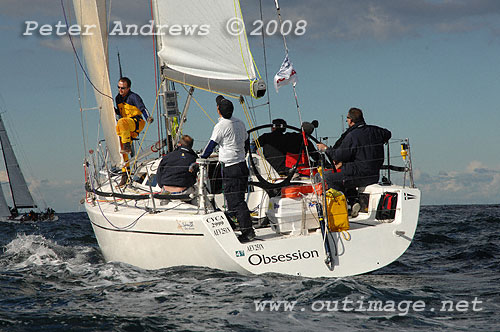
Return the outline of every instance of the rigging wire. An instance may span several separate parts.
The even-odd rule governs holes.
[[[119,227],[113,224],[106,216],[102,208],[99,200],[96,200],[101,214],[106,221],[113,227],[118,230],[125,230],[134,227],[141,218],[149,212],[146,208],[146,211],[143,213],[128,225],[127,225],[123,227]],[[93,186],[93,181],[92,183],[92,190],[95,191],[94,187]],[[110,185],[111,186],[112,186],[111,182]]]
[[[211,122],[215,125],[216,122],[213,120],[205,110],[196,99],[193,94],[192,98],[199,107],[204,113]],[[184,86],[186,85],[182,84],[180,85],[186,90],[184,91],[188,92],[188,89]]]
[[[73,57],[74,62],[75,74],[76,87],[78,96],[78,102],[80,111],[82,131],[83,145],[84,155],[86,155],[87,147],[87,143],[85,139],[85,132],[83,114],[83,110],[81,92],[78,74],[78,68],[75,54]],[[73,23],[71,21],[71,15],[69,18],[69,23]]]
[[[244,111],[244,113],[250,128],[252,129],[255,127],[249,112],[247,106],[246,106],[243,98],[240,98],[240,104],[241,104]],[[260,143],[258,139],[257,133],[254,131],[252,133],[253,141],[256,142],[257,149],[258,153],[264,160],[266,159],[260,152]],[[271,170],[268,163],[263,163],[266,174],[268,179],[271,177]],[[250,151],[250,158],[252,158],[251,153]]]
[[[106,27],[106,35],[108,35],[110,27],[111,10],[112,6],[112,0],[109,0],[108,14],[107,19],[108,25]],[[108,52],[109,48],[109,44],[107,43],[105,43],[105,48],[106,46],[105,53],[105,54],[109,54]]]
[[[74,58],[75,77],[78,96],[78,102],[80,111],[83,149],[84,160],[88,161],[87,157],[88,147],[88,138],[85,132],[88,132],[88,127],[86,130],[84,124],[87,123],[88,125],[88,120],[84,111],[84,107],[82,104],[82,100],[81,91],[78,74],[78,68],[77,63],[78,63],[87,80],[98,93],[109,98],[113,100],[113,98],[103,93],[99,89],[98,90],[90,79],[79,57],[77,52],[73,41],[70,34],[68,34],[69,39],[71,43],[73,50]],[[69,24],[63,0],[61,0],[61,4],[67,28]],[[109,7],[108,16],[108,23],[111,13],[111,9]],[[100,127],[98,125],[98,130],[97,137],[99,137]],[[82,90],[86,95],[86,87]],[[71,24],[71,16],[70,14],[69,21]],[[99,124],[101,121],[100,116],[99,118]],[[86,97],[83,97],[83,100],[86,100]],[[110,2],[110,6],[111,8],[111,0]],[[82,82],[85,84],[86,81]],[[109,26],[107,28],[109,31]]]
[[[91,80],[86,71],[76,50],[71,34],[67,33],[68,37],[70,41],[72,48],[76,58],[78,61],[79,65],[85,76],[88,81],[97,92],[103,96],[107,97],[113,100],[113,97],[110,96],[100,91],[94,84]],[[66,25],[66,27],[69,31],[69,26],[65,8],[63,2],[65,0],[61,0],[61,5],[63,12]]]
[[[303,122],[302,119],[296,88],[296,84],[295,81],[292,85],[295,101],[300,124],[302,125]],[[274,0],[277,12],[279,22],[279,26],[283,26],[283,20],[281,15],[280,8],[278,1],[279,0]],[[284,33],[283,34],[282,29],[280,29],[280,32],[282,36],[285,50],[286,58],[288,58],[289,54],[288,45],[287,47],[286,37]],[[310,155],[307,142],[307,138],[306,138],[304,130],[302,132],[305,146],[305,150],[307,158],[310,159]]]
[[[296,88],[296,82],[293,82],[292,85],[294,96],[295,101],[300,125],[303,123],[299,104],[298,99]],[[308,146],[307,142],[309,142],[302,127],[302,132],[305,148],[305,152],[308,160],[310,160],[310,155]],[[283,20],[281,14],[279,5],[278,0],[274,0],[278,18],[279,22],[279,26],[283,26]],[[281,34],[283,39],[283,43],[285,50],[286,58],[290,59],[289,58],[289,52],[286,40],[286,36],[282,33],[282,29],[280,29]],[[323,237],[323,241],[326,249],[328,231],[326,228]],[[323,204],[325,208],[327,207],[326,202],[326,191],[323,194]],[[319,200],[320,196],[316,190],[315,186],[313,184],[314,193]],[[311,177],[311,183],[313,183],[313,177]],[[329,214],[326,213],[327,219]]]
[[[161,82],[158,74],[159,69],[158,66],[159,66],[157,52],[157,40],[156,35],[154,32],[152,35],[153,61],[154,72],[155,88],[155,94],[158,95],[158,91],[160,87]],[[158,99],[157,102],[158,104],[157,109],[156,116],[158,120],[157,125],[158,141],[160,141],[162,136],[161,137],[160,114],[160,105]],[[153,0],[150,1],[151,17],[151,18],[154,23],[154,17]]]
[[[265,38],[265,34],[261,33],[262,38],[263,52],[264,63],[266,86],[269,87],[268,71],[267,58],[266,49]],[[267,99],[269,122],[270,124],[272,121],[272,117],[271,113],[270,98],[269,93],[266,94]],[[263,23],[263,21],[262,0],[259,0],[260,14],[260,18]]]
[[[137,163],[139,155],[140,152],[147,133],[149,129],[150,125],[150,124],[148,121],[147,124],[145,128],[144,129],[143,135],[141,140],[139,146],[137,153],[135,155],[134,161],[131,169],[134,169]],[[158,105],[158,101],[160,90],[157,90],[156,98],[155,99],[154,108],[152,112],[153,113],[154,113],[157,105]],[[131,175],[130,173],[129,178]]]
[[[83,150],[83,154],[85,157],[85,161],[87,158],[87,143],[88,145],[86,131],[84,125],[84,123],[88,123],[88,121],[84,120],[84,113],[86,117],[86,113],[83,110],[81,91],[80,87],[78,71],[77,60],[76,54],[75,53],[73,57],[74,63],[75,77],[77,93],[78,95],[78,102],[80,111],[81,123],[82,136]],[[71,24],[71,16],[70,14],[69,21]],[[86,176],[85,178],[85,182],[87,180]]]
[[[299,117],[299,121],[302,125],[302,120],[299,103],[298,102],[298,98],[296,90],[296,83],[292,83],[293,90],[298,114]],[[279,21],[279,26],[283,26],[283,20],[281,15],[280,8],[278,1],[279,0],[274,0],[275,2],[278,17]],[[283,42],[285,50],[286,57],[288,58],[289,54],[289,50],[287,46],[286,37],[282,32],[281,30],[280,32],[283,38]]]
[[[96,91],[103,96],[107,97],[114,101],[113,97],[109,96],[98,89],[92,81],[84,67],[76,49],[74,42],[70,34],[68,34],[68,37],[72,46],[75,61],[75,67],[77,84],[78,96],[79,100],[80,112],[83,113],[82,98],[81,99],[80,89],[77,70],[76,62],[78,62],[79,66],[87,80]],[[158,99],[158,84],[156,83],[157,79],[156,60],[156,55],[155,58],[155,81],[156,95],[156,99],[154,107],[159,106]],[[63,12],[66,26],[69,30],[69,25],[68,18],[64,4],[63,0],[60,1]],[[83,126],[83,115],[81,115],[83,137],[84,141],[84,155],[86,156],[87,151],[85,135],[85,130]],[[109,24],[111,13],[111,0],[107,15]],[[108,47],[106,44],[106,53]],[[109,30],[109,26],[105,27]],[[154,47],[154,54],[156,50]],[[151,6],[151,12],[153,9]],[[152,113],[154,114],[154,109]]]
[[[292,83],[292,84],[297,111],[299,119],[299,123],[302,124],[302,118],[296,90],[296,82]],[[278,1],[279,0],[274,0],[277,12],[277,14],[279,22],[279,26],[283,26],[283,20],[281,15],[280,8]],[[289,56],[289,51],[286,40],[286,37],[281,30],[280,28],[280,34],[282,35],[285,52],[286,58],[290,57]],[[309,153],[306,144],[306,152],[308,157],[309,157]],[[305,142],[305,137],[304,139],[304,144]]]

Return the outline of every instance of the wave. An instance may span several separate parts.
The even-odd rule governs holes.
[[[96,263],[96,258],[101,259],[97,257],[95,248],[83,246],[68,246],[60,245],[52,240],[48,239],[41,235],[32,234],[28,235],[24,234],[18,234],[13,240],[4,247],[4,252],[0,259],[0,264],[4,269],[13,268],[17,269],[32,266],[54,266],[64,264],[68,264],[76,266],[88,263]]]

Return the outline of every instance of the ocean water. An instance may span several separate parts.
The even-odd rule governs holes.
[[[150,271],[119,263],[106,263],[102,257],[85,213],[59,214],[59,221],[24,224],[0,223],[0,331],[360,331],[364,330],[407,331],[500,331],[500,205],[473,205],[469,206],[422,206],[416,237],[408,250],[396,263],[369,274],[338,279],[313,279],[272,274],[264,275],[247,275],[195,267],[179,267]]]

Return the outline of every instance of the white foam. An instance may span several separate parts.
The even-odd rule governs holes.
[[[30,235],[18,234],[16,238],[6,245],[4,253],[7,256],[11,256],[11,260],[16,262],[15,267],[25,267],[29,265],[46,265],[44,264],[56,265],[62,263],[62,262],[52,248],[55,244],[50,240],[45,239],[42,235]]]

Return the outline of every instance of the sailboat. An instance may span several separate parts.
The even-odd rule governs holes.
[[[2,148],[3,158],[9,181],[9,185],[13,203],[13,207],[9,208],[3,191],[0,187],[0,221],[15,221],[19,222],[30,221],[56,220],[58,219],[53,210],[49,208],[43,212],[38,211],[37,207],[30,192],[23,174],[21,170],[13,149],[8,136],[1,114],[0,115],[0,141]],[[23,214],[22,210],[28,211]]]
[[[122,262],[146,269],[158,269],[181,265],[206,267],[251,274],[274,273],[311,277],[339,277],[355,275],[377,270],[397,260],[408,248],[415,234],[420,206],[420,192],[413,183],[411,153],[408,139],[396,143],[404,149],[403,166],[385,165],[387,174],[380,183],[358,188],[362,204],[359,215],[350,217],[350,230],[342,232],[333,232],[325,221],[330,216],[315,208],[324,204],[324,197],[308,177],[294,177],[293,182],[284,182],[259,152],[247,155],[251,170],[251,185],[245,197],[255,220],[257,240],[241,244],[226,214],[220,183],[213,170],[217,168],[217,158],[197,159],[200,167],[193,194],[178,195],[162,194],[155,180],[161,155],[150,152],[163,148],[155,143],[148,153],[137,152],[127,186],[119,186],[122,175],[116,172],[123,164],[118,137],[115,131],[116,122],[108,70],[106,4],[101,0],[73,0],[79,25],[97,26],[96,34],[81,36],[82,47],[86,62],[85,73],[94,88],[104,138],[97,137],[97,148],[90,150],[84,162],[86,195],[84,205],[105,260]],[[195,89],[244,98],[259,98],[266,92],[266,84],[257,76],[245,33],[234,36],[223,30],[227,21],[234,18],[244,25],[238,1],[230,0],[187,1],[183,0],[152,0],[152,9],[155,24],[159,26],[199,26],[206,24],[212,28],[207,35],[181,37],[158,33],[157,39],[158,59],[161,72],[160,89],[168,141],[165,148],[170,150],[180,133]],[[171,89],[173,83],[190,88],[182,114],[178,109],[177,92]],[[263,189],[262,178],[269,184],[282,183],[281,194],[271,195]],[[389,171],[401,171],[405,180],[402,185],[392,184]],[[380,212],[388,196],[391,202],[385,211]],[[251,125],[251,132],[272,126],[266,125],[256,127]]]

